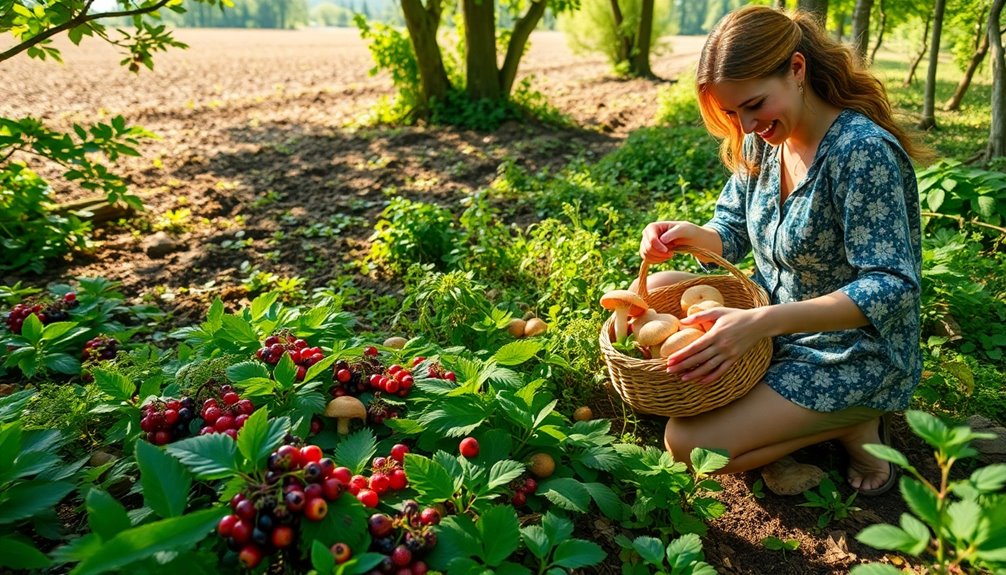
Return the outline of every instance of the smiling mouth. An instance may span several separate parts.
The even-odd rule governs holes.
[[[765,138],[769,137],[773,132],[776,126],[777,121],[773,120],[769,126],[764,130],[757,132],[760,137]]]

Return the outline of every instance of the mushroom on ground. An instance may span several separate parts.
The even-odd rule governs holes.
[[[680,324],[675,316],[670,316],[673,320],[654,320],[647,323],[640,329],[636,333],[636,341],[639,345],[649,347],[651,352],[651,357],[656,357],[660,355],[661,344],[670,336],[680,329]]]
[[[623,342],[627,334],[628,318],[642,315],[648,308],[647,303],[634,292],[627,290],[613,290],[603,295],[600,300],[601,307],[614,312],[614,321],[616,341]]]
[[[524,329],[524,337],[532,337],[544,333],[547,329],[547,324],[542,320],[536,317],[533,317],[526,321]]]
[[[324,416],[337,419],[337,430],[340,435],[345,435],[349,433],[349,427],[351,419],[360,419],[365,421],[367,416],[367,411],[363,403],[355,397],[348,395],[335,398],[327,404]]]
[[[393,336],[388,338],[384,342],[384,346],[395,349],[402,349],[406,345],[407,341],[404,337],[397,336]]]
[[[680,304],[682,312],[687,315],[687,310],[693,305],[706,300],[714,300],[724,305],[724,299],[720,291],[712,286],[701,284],[689,287],[681,294]]]
[[[511,335],[516,338],[520,338],[524,337],[524,332],[526,324],[525,320],[518,318],[512,318],[509,323],[507,329],[510,334]]]

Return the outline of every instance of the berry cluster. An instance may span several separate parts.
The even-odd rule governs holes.
[[[411,371],[397,364],[393,364],[387,369],[385,373],[375,373],[369,376],[369,380],[370,386],[374,389],[405,398],[414,384],[414,379]]]
[[[8,328],[14,334],[21,334],[24,321],[31,315],[35,315],[43,325],[69,320],[68,310],[77,307],[78,303],[75,292],[69,292],[59,299],[48,303],[39,303],[23,302],[15,305],[6,316],[5,321]]]
[[[242,399],[236,391],[229,385],[221,385],[220,390],[220,398],[210,397],[204,401],[200,414],[203,420],[203,426],[200,431],[200,435],[215,433],[224,433],[236,440],[238,432],[255,409],[254,403],[247,399]]]
[[[340,359],[333,365],[333,380],[334,384],[331,391],[333,397],[348,395],[356,396],[370,389],[371,375],[383,372],[384,368],[376,359],[365,352],[362,359],[352,362]]]
[[[238,557],[243,566],[250,569],[256,567],[266,555],[271,555],[294,544],[296,537],[296,529],[302,517],[310,521],[321,521],[328,513],[328,502],[337,500],[345,490],[344,483],[333,476],[336,469],[334,461],[324,457],[321,449],[313,445],[298,447],[292,441],[281,446],[269,456],[266,484],[249,486],[230,501],[233,513],[221,519],[217,527],[218,534],[227,539],[228,546],[239,553]]]
[[[373,425],[382,425],[386,419],[394,419],[399,417],[400,413],[393,405],[381,397],[381,392],[375,392],[372,399],[367,406],[367,423]]]
[[[444,370],[443,366],[438,361],[431,361],[428,367],[428,376],[431,378],[448,380],[452,382],[456,382],[456,374],[452,371]],[[413,366],[414,368],[427,359],[423,357],[419,356],[413,359]]]
[[[388,456],[378,456],[373,459],[371,465],[372,472],[365,487],[371,490],[380,496],[389,491],[400,491],[408,485],[408,478],[402,465],[405,454],[409,453],[409,448],[404,444],[395,444],[391,449]],[[350,486],[352,486],[353,477]]]
[[[369,551],[385,555],[383,561],[376,567],[376,571],[383,574],[424,575],[428,572],[428,567],[422,559],[436,546],[437,536],[433,529],[441,520],[441,513],[431,506],[421,510],[417,502],[413,500],[407,500],[403,502],[401,511],[393,516],[375,512],[368,520],[368,526],[372,539]]]
[[[310,347],[306,341],[285,331],[271,335],[264,340],[263,345],[255,354],[258,359],[270,365],[276,365],[284,354],[288,354],[293,362],[297,366],[296,381],[302,381],[306,375],[307,369],[323,359],[324,355],[320,347]]]
[[[104,335],[100,335],[87,341],[84,345],[81,356],[82,361],[88,361],[95,362],[104,360],[105,361],[115,359],[118,351],[118,341],[113,337]]]
[[[527,497],[535,493],[537,489],[537,481],[533,478],[527,477],[523,479],[518,478],[510,483],[509,486],[512,491],[512,495],[510,501],[515,508],[523,507],[527,501]]]
[[[146,434],[147,441],[156,445],[163,445],[189,436],[189,424],[195,417],[195,400],[190,397],[184,397],[180,399],[168,398],[158,398],[145,405],[142,410],[143,415],[140,421],[140,427]]]

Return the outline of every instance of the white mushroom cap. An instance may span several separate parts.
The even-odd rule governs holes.
[[[661,357],[668,357],[674,353],[685,347],[702,336],[704,332],[700,330],[686,327],[668,337],[661,346],[660,353]]]
[[[348,395],[337,397],[329,402],[324,413],[325,417],[337,418],[338,433],[345,436],[349,431],[349,424],[352,419],[360,419],[365,421],[367,416],[367,411],[363,403],[358,398]]]
[[[669,321],[661,319],[651,321],[647,323],[635,333],[635,341],[641,345],[648,346],[659,345],[671,335],[679,330],[680,326],[678,321],[674,316],[670,316],[674,321]]]
[[[697,303],[708,300],[718,301],[721,305],[725,303],[722,293],[715,287],[703,284],[688,287],[681,295],[680,302],[682,312],[687,312],[688,308]]]

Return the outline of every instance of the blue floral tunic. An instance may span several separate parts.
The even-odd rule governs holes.
[[[753,279],[768,292],[772,304],[801,301],[840,290],[853,300],[869,320],[871,325],[853,330],[782,335],[774,338],[774,356],[763,381],[792,402],[822,413],[859,405],[887,411],[906,408],[921,375],[920,330],[920,285],[921,263],[919,199],[915,174],[907,154],[891,134],[858,112],[844,109],[826,134],[806,175],[780,207],[780,150],[749,134],[743,152],[761,168],[756,175],[735,174],[726,185],[718,201],[713,219],[705,225],[717,231],[722,239],[724,259],[735,263],[752,250],[756,269]]]

